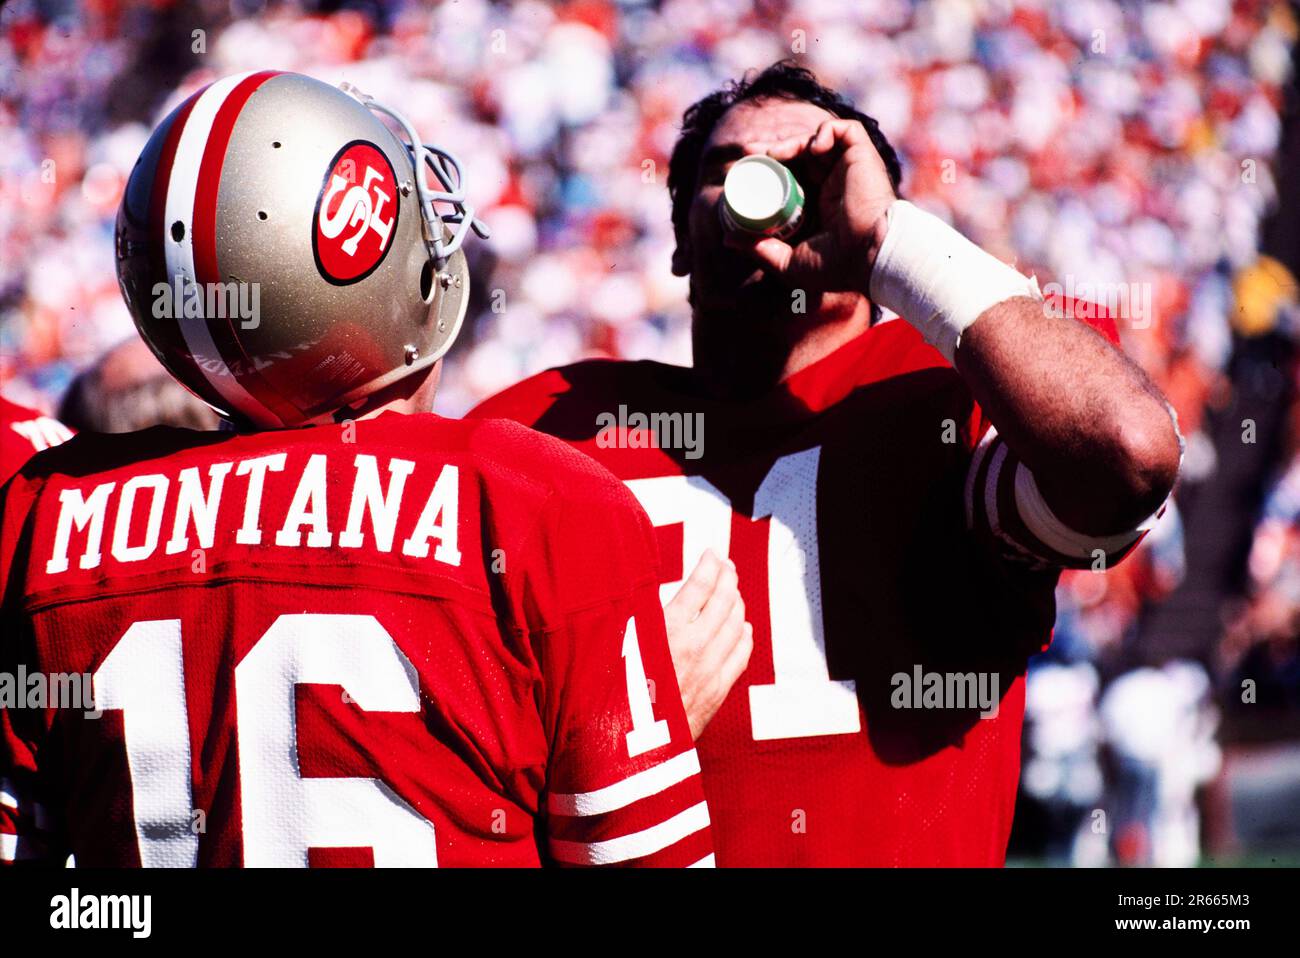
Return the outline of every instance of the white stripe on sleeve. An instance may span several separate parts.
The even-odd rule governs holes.
[[[697,751],[693,749],[606,787],[583,793],[553,793],[548,796],[549,813],[568,816],[590,816],[603,814],[623,808],[635,802],[659,793],[701,771]]]
[[[1056,552],[1066,556],[1090,559],[1098,549],[1108,556],[1125,550],[1152,526],[1158,514],[1154,514],[1130,531],[1108,536],[1091,536],[1073,531],[1057,517],[1043,498],[1031,471],[1021,463],[1017,468],[1014,480],[1014,491],[1017,510],[1027,529],[1044,544]]]
[[[707,803],[702,801],[688,809],[652,827],[620,837],[596,842],[577,842],[552,839],[549,844],[552,856],[559,861],[573,864],[594,865],[610,864],[643,857],[656,853],[705,828],[710,824]]]

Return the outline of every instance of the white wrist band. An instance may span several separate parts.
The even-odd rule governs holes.
[[[937,217],[904,200],[895,200],[887,212],[887,233],[875,261],[869,286],[870,298],[875,303],[894,312],[919,330],[924,338],[952,364],[961,335],[987,308],[1017,295],[1042,299],[1036,278],[1025,276],[985,251]]]

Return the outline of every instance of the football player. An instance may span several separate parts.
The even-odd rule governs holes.
[[[702,99],[688,110],[670,165],[676,274],[690,276],[694,362],[690,369],[649,362],[591,361],[545,372],[484,403],[477,414],[510,417],[564,438],[626,480],[657,528],[664,597],[706,547],[734,560],[755,636],[749,667],[735,684],[706,665],[727,655],[674,644],[675,665],[700,752],[719,865],[998,865],[1004,861],[1017,785],[1026,660],[1050,641],[1058,570],[1112,565],[1134,546],[1171,490],[1180,460],[1180,440],[1167,404],[1141,371],[1087,323],[1057,317],[1033,281],[986,253],[937,218],[898,198],[900,164],[875,122],[800,68],[782,63]],[[728,231],[720,212],[725,178],[734,162],[751,155],[770,156],[791,170],[807,195],[801,231],[785,239]],[[904,321],[875,322],[880,306]],[[681,442],[691,422],[698,442]]]
[[[125,435],[82,435],[34,460],[7,489],[0,519],[0,679],[10,677],[0,723],[0,859],[116,866],[499,865],[711,865],[712,849],[696,754],[676,683],[656,589],[651,528],[630,493],[601,467],[562,443],[508,422],[450,421],[428,413],[442,364],[465,313],[469,276],[461,245],[476,223],[451,154],[421,144],[407,121],[378,103],[297,74],[262,72],[221,79],[189,97],[154,131],[128,182],[116,230],[118,278],[141,335],[172,375],[239,426],[229,433],[159,427]]]
[[[72,431],[60,421],[37,411],[10,401],[0,395],[0,485],[17,472],[35,453],[60,444],[72,436]]]

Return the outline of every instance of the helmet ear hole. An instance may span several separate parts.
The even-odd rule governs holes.
[[[432,259],[426,259],[421,270],[419,282],[419,290],[422,301],[427,305],[432,304],[434,296],[434,263]]]

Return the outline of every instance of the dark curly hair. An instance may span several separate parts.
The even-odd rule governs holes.
[[[847,98],[820,83],[812,72],[790,60],[782,60],[755,74],[749,73],[691,105],[683,114],[681,133],[669,160],[668,187],[672,203],[672,223],[679,245],[686,234],[689,209],[695,193],[700,161],[707,141],[721,118],[731,107],[744,102],[765,99],[795,100],[808,102],[844,119],[856,120],[863,125],[882,159],[895,191],[899,192],[901,169],[897,154],[880,129],[876,120],[857,110]]]

